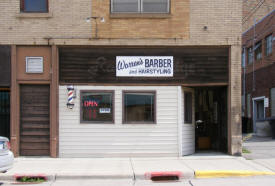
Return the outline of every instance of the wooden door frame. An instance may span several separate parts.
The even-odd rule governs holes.
[[[25,84],[48,84],[50,87],[50,145],[50,156],[55,158],[58,157],[58,140],[59,142],[58,135],[58,81],[59,83],[58,74],[58,49],[56,45],[51,46],[51,79],[46,81],[28,80],[20,81],[17,77],[17,46],[12,44],[11,49],[11,88],[10,107],[11,105],[10,112],[11,110],[10,119],[10,133],[11,149],[16,157],[18,157],[20,151],[19,147],[20,143],[20,85]],[[48,45],[44,47],[49,47]]]

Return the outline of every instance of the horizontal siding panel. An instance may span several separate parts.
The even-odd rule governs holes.
[[[107,137],[111,136],[119,138],[126,137],[145,137],[147,136],[143,133],[129,133],[131,134],[120,133],[120,135],[116,135],[112,133],[104,133],[102,134],[92,133],[93,136],[102,137]],[[84,132],[80,134],[82,135],[75,133],[77,132],[66,133],[60,132],[60,135],[69,137],[70,136],[88,137],[91,136],[91,133],[87,132],[87,133]],[[159,133],[150,133],[146,135],[150,137],[164,137],[162,138],[169,137],[177,137],[177,135],[175,134]]]
[[[77,97],[74,101],[75,105],[73,109],[69,109],[66,107],[67,101],[67,91],[66,86],[60,86],[59,91],[59,113],[60,157],[115,157],[118,155],[121,157],[133,156],[137,157],[142,156],[178,156],[178,115],[177,117],[178,103],[177,94],[178,88],[175,86],[150,86],[142,87],[142,90],[156,91],[157,120],[157,124],[122,124],[122,90],[135,90],[140,91],[141,87],[137,86],[75,86],[77,93]],[[114,112],[114,124],[80,124],[80,90],[114,90]]]
[[[100,130],[96,129],[88,128],[83,129],[73,128],[68,128],[64,129],[64,128],[62,129],[63,133],[71,133],[72,131],[78,133],[89,133],[93,132],[100,133],[111,133],[115,134],[126,133],[124,132],[133,134],[140,133],[146,134],[148,133],[152,133],[152,130],[155,133],[165,133],[163,134],[169,133],[173,133],[177,132],[177,128],[171,129],[162,130],[160,129],[155,129],[155,130],[143,128],[144,129],[128,129],[130,128],[124,129],[119,129],[121,130],[113,129],[108,129],[108,128]]]
[[[107,152],[103,153],[89,152],[84,153],[86,154],[80,153],[60,153],[60,157],[69,158],[71,157],[76,158],[94,157],[95,158],[106,157],[104,158],[117,157],[119,158],[124,157],[173,157],[177,156],[177,154],[169,152],[161,152],[155,153],[141,152],[123,153],[119,152],[115,153],[109,153]]]

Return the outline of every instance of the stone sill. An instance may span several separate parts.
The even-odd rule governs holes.
[[[53,14],[51,13],[18,13],[17,15],[16,13],[16,18],[52,18],[53,16]]]
[[[171,16],[171,14],[165,13],[152,13],[154,14],[150,13],[111,13],[110,16],[110,18],[119,18],[128,19],[137,18],[154,19],[163,19],[170,18]]]

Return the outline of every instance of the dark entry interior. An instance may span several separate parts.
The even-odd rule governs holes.
[[[196,127],[195,131],[196,139],[196,151],[211,150],[216,151],[227,152],[227,87],[200,87],[195,89],[195,115]]]
[[[2,136],[10,138],[10,93],[9,88],[0,88],[0,136]]]
[[[20,155],[31,156],[46,156],[50,155],[50,131],[49,108],[49,102],[50,90],[49,85],[21,85],[20,90]]]

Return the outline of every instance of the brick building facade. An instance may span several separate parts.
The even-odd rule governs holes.
[[[273,0],[264,0],[266,1],[258,0],[243,0],[243,16],[242,20],[243,24],[243,32],[247,31],[254,23],[254,19],[257,22],[261,20],[262,18],[275,9],[275,1]]]
[[[201,139],[209,142],[208,148],[236,155],[241,154],[241,51],[241,31],[242,3],[238,0],[212,1],[166,0],[167,11],[156,12],[154,5],[142,0],[138,0],[137,9],[132,12],[114,12],[116,0],[95,0],[67,1],[39,0],[48,4],[41,4],[38,13],[26,0],[8,1],[0,1],[1,10],[0,27],[0,45],[10,46],[11,85],[7,87],[10,91],[11,107],[10,135],[12,148],[15,155],[49,155],[53,157],[158,156],[179,156],[194,153]],[[174,60],[174,73],[172,77],[119,77],[116,73],[115,63],[117,58],[126,56],[137,57],[157,57]],[[155,97],[154,109],[151,102],[151,113],[157,116],[151,118],[151,124],[125,123],[125,98],[134,93],[139,96]],[[80,103],[88,92],[91,99],[97,93],[113,97],[113,109],[93,110],[94,115],[88,114],[87,118],[102,114],[112,113],[112,125],[92,124],[82,124],[84,104]],[[210,120],[204,135],[195,130],[195,122],[201,117]],[[67,108],[69,101],[67,94],[71,85],[76,93],[74,109]],[[145,12],[145,5],[152,8],[151,13]],[[209,117],[205,113],[211,110]],[[37,65],[28,67],[29,63]],[[196,103],[203,104],[196,107]],[[33,70],[34,74],[27,71]]]
[[[253,25],[248,31],[243,33],[243,65],[245,65],[243,69],[243,89],[242,93],[243,97],[243,115],[246,117],[251,118],[251,121],[247,129],[249,131],[255,130],[255,125],[253,128],[253,121],[263,118],[273,116],[272,109],[274,114],[274,99],[275,99],[272,95],[272,90],[275,86],[275,76],[274,72],[275,68],[275,57],[274,53],[275,49],[274,34],[275,30],[274,26],[275,22],[275,11],[272,11],[256,24],[255,29]],[[263,114],[257,116],[255,109],[257,102],[256,98],[260,98],[266,99],[266,103],[268,100],[268,105],[264,106],[263,104]],[[254,45],[254,54],[252,49]],[[261,99],[257,101],[259,102],[263,100]],[[255,39],[253,43],[253,38]]]

